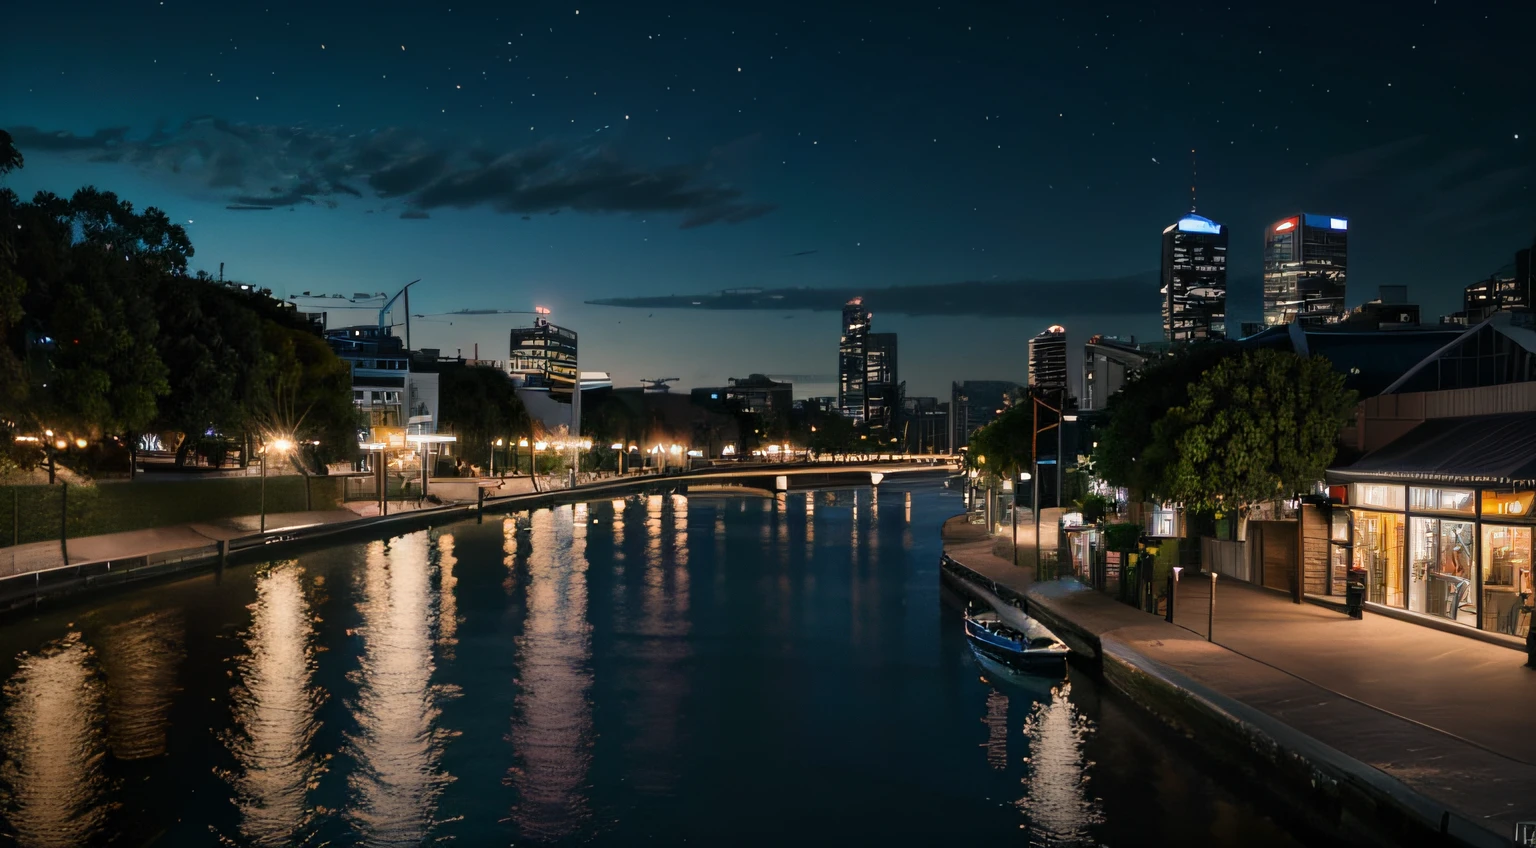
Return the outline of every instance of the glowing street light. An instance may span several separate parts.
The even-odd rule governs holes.
[[[265,494],[266,460],[268,453],[275,452],[280,456],[285,454],[294,447],[291,439],[280,437],[263,446],[260,457],[260,507],[259,530],[264,534],[266,517],[265,506]]]

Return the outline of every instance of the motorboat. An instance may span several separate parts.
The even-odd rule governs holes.
[[[985,667],[994,662],[1013,672],[1048,673],[1062,671],[1070,648],[1044,627],[1021,613],[1022,626],[1015,626],[993,611],[967,610],[964,623],[965,634],[973,651]]]

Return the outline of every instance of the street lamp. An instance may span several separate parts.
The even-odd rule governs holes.
[[[270,444],[263,446],[260,461],[260,508],[259,531],[265,533],[265,495],[266,457],[269,452],[276,451],[279,455],[283,455],[293,448],[293,443],[290,439],[281,437],[273,440]]]
[[[526,438],[521,438],[517,444],[517,448],[524,448],[529,447],[529,440]],[[518,471],[518,467],[521,461],[516,458],[520,453],[514,455],[514,476]],[[530,451],[530,465],[532,468],[532,455]]]
[[[407,442],[416,444],[420,450],[421,458],[421,499],[425,500],[428,493],[428,474],[429,444],[444,444],[456,442],[456,436],[437,434],[409,434],[405,437]]]
[[[499,438],[494,441],[490,456],[489,471],[489,476],[495,477],[494,464],[496,448],[502,447],[505,439]]]

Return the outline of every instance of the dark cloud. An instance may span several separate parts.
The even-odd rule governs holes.
[[[1104,315],[1135,315],[1156,314],[1160,303],[1158,273],[1151,271],[1130,276],[1104,279],[992,282],[973,281],[879,288],[781,289],[736,289],[708,294],[618,298],[587,301],[596,305],[649,309],[778,310],[837,311],[852,297],[862,297],[867,308],[876,313],[915,315],[995,316],[1036,316],[1043,314]],[[1255,280],[1233,279],[1228,295],[1258,289]]]
[[[423,136],[396,128],[349,135],[311,128],[237,124],[208,116],[172,128],[160,127],[144,138],[134,139],[122,128],[101,129],[87,136],[22,127],[13,131],[17,147],[128,163],[192,192],[214,192],[231,205],[288,207],[315,204],[330,206],[343,197],[373,196],[404,201],[412,210],[486,207],[503,214],[555,214],[564,210],[592,213],[672,213],[680,216],[682,228],[749,221],[775,209],[771,204],[747,200],[742,191],[715,178],[711,163],[686,166],[650,167],[626,160],[612,147],[566,146],[552,142],[516,149],[436,145]]]
[[[64,131],[46,132],[34,127],[22,126],[9,130],[18,149],[26,151],[57,152],[104,151],[122,145],[128,133],[127,127],[97,129],[91,136],[79,136]]]
[[[430,214],[424,211],[411,209],[403,212],[399,215],[399,219],[412,220],[424,220],[430,218]]]

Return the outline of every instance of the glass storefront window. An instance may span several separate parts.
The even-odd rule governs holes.
[[[1536,491],[1521,491],[1507,492],[1483,491],[1481,495],[1482,505],[1482,514],[1484,518],[1503,516],[1518,518],[1531,518],[1533,506],[1536,506]]]
[[[1480,620],[1482,629],[1514,635],[1524,635],[1523,627],[1528,626],[1520,610],[1531,593],[1533,527],[1526,526],[1486,525],[1482,526],[1482,565],[1483,594]]]
[[[1410,497],[1410,509],[1414,511],[1456,512],[1471,515],[1474,511],[1473,492],[1469,490],[1415,487],[1409,489]]]
[[[1400,608],[1405,606],[1403,595],[1404,580],[1404,516],[1400,514],[1362,511],[1355,513],[1355,561],[1366,569],[1367,601]]]
[[[1408,605],[1410,611],[1431,614],[1474,626],[1478,599],[1474,597],[1473,572],[1473,523],[1430,518],[1414,517],[1410,522]]]
[[[1405,488],[1399,485],[1355,484],[1351,504],[1356,506],[1378,508],[1389,510],[1404,510]]]

